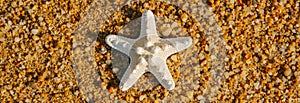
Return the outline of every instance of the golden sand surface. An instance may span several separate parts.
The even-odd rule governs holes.
[[[88,16],[97,16],[106,15],[103,13],[85,15],[89,10],[91,5],[100,5],[110,0],[103,0],[99,3],[92,1],[31,1],[27,0],[19,1],[8,1],[0,0],[0,98],[0,102],[113,102],[116,100],[122,102],[175,102],[178,100],[185,102],[200,102],[204,101],[221,102],[300,102],[300,68],[300,0],[209,0],[205,1],[214,14],[217,23],[208,24],[203,26],[197,26],[196,22],[197,18],[178,7],[157,0],[133,2],[117,11],[113,12],[103,23],[101,27],[89,28],[82,28],[77,25],[84,25],[94,21],[85,22]],[[121,91],[118,87],[119,81],[118,76],[113,73],[111,55],[111,48],[103,42],[106,35],[111,34],[117,34],[122,28],[126,24],[141,16],[142,11],[151,9],[156,16],[165,22],[172,21],[176,21],[177,25],[183,28],[180,32],[184,32],[193,38],[193,48],[181,53],[185,54],[197,52],[197,57],[202,59],[187,59],[179,53],[170,56],[167,60],[167,64],[176,84],[176,90],[172,91],[168,91],[159,85],[145,89],[133,87],[127,91]],[[101,76],[96,80],[82,77],[85,75],[91,75],[88,70],[78,70],[86,74],[78,75],[72,63],[76,62],[81,63],[81,61],[74,60],[74,55],[82,49],[73,49],[73,43],[79,41],[74,36],[78,34],[75,30],[88,29],[98,37],[95,49],[95,63],[97,74]],[[205,27],[209,27],[213,25],[219,25],[225,45],[220,49],[225,51],[226,56],[223,59],[225,64],[220,86],[215,90],[208,90],[210,81],[213,79],[210,71],[212,70],[211,53],[208,49],[210,41],[205,36]],[[172,32],[166,27],[162,27],[157,30],[161,31],[163,36],[170,35],[166,32]],[[199,62],[199,67],[193,68],[189,65],[184,64]],[[136,83],[141,83],[151,75],[146,75]],[[88,85],[90,81],[94,84],[86,87],[80,87],[80,85]],[[193,70],[198,75],[190,75]],[[194,2],[199,2],[202,0],[191,0]],[[172,27],[172,23],[165,25]],[[102,92],[96,91],[98,89],[104,90]],[[116,4],[121,0],[115,0]],[[89,51],[89,49],[83,49],[83,51]],[[185,69],[179,71],[177,68]],[[173,37],[179,36],[177,35],[171,35]]]

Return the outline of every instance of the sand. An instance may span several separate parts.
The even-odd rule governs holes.
[[[198,4],[202,0],[191,0],[189,6],[180,0],[176,1],[176,6],[170,5],[173,1],[164,2],[154,1],[127,2],[116,0],[114,4],[107,0],[93,1],[62,1],[58,2],[50,1],[6,1],[0,0],[0,92],[0,102],[127,102],[203,102],[207,101],[218,102],[300,102],[300,96],[300,68],[300,54],[300,0],[283,1],[251,0],[212,0],[204,1],[203,5]],[[170,56],[167,60],[167,64],[176,84],[175,90],[169,91],[160,86],[150,74],[143,76],[130,90],[123,92],[118,88],[119,82],[118,74],[114,73],[116,70],[112,56],[122,56],[122,54],[113,51],[104,41],[105,36],[109,34],[117,34],[121,31],[123,36],[129,36],[132,31],[124,26],[141,16],[142,11],[151,9],[157,17],[157,24],[162,26],[157,29],[163,37],[189,36],[193,38],[193,46],[187,50]],[[207,16],[196,16],[197,12]],[[124,64],[128,63],[125,57]]]

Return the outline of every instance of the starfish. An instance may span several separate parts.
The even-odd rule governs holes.
[[[134,84],[144,73],[148,72],[152,73],[162,86],[167,89],[171,90],[175,88],[175,84],[171,74],[169,71],[166,63],[166,59],[173,54],[179,52],[188,48],[192,43],[192,39],[189,37],[167,38],[166,39],[160,38],[156,30],[155,18],[152,11],[148,10],[143,12],[142,16],[141,25],[141,30],[139,36],[135,39],[127,38],[122,36],[114,35],[108,35],[105,40],[108,45],[113,48],[125,54],[130,57],[130,63],[122,77],[120,81],[120,85],[119,86],[122,91],[126,91],[127,90],[134,85]]]

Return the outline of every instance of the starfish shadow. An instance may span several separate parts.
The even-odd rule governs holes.
[[[122,8],[118,11],[123,15],[121,17],[117,17],[118,18],[118,20],[112,18],[116,18],[116,15],[110,15],[110,22],[105,24],[104,27],[103,31],[98,33],[97,42],[98,42],[107,49],[110,53],[103,54],[106,58],[101,59],[97,61],[98,67],[101,67],[99,71],[99,73],[103,82],[107,82],[109,84],[105,87],[108,89],[113,88],[119,88],[120,79],[123,74],[128,66],[130,61],[129,57],[122,53],[118,51],[113,49],[106,44],[105,39],[106,36],[112,34],[117,34],[125,37],[132,38],[137,38],[139,34],[140,30],[140,24],[142,23],[134,23],[136,19],[136,22],[140,22],[141,20],[142,19],[138,18],[142,16],[141,10],[137,8],[133,8],[127,5]],[[145,81],[150,81],[150,85],[154,86],[153,87],[148,89],[142,88],[139,87],[139,90],[131,89],[135,91],[141,91],[137,93],[140,93],[147,94],[147,92],[160,91],[162,98],[166,96],[162,95],[166,93],[166,91],[162,92],[162,87],[157,84],[159,84],[158,82],[152,74],[148,73],[147,73],[142,76],[146,76],[147,80]],[[172,15],[176,15],[178,16],[181,12],[185,12],[180,10],[181,9],[175,6],[175,10],[176,9],[180,11],[175,12],[171,14],[164,14],[159,16],[160,17],[164,17],[168,18]],[[178,26],[186,29],[190,29],[195,24],[187,23],[182,23]],[[159,33],[162,38],[165,38],[181,36],[185,36],[187,35],[182,35],[174,34],[165,36],[160,33]],[[193,33],[193,34],[198,33],[203,36],[203,32],[192,32],[188,31],[189,36]],[[141,9],[148,10],[143,7],[142,8],[143,3],[141,3],[137,2],[137,5],[139,5]],[[96,46],[96,53],[100,53],[101,49],[99,46]],[[156,7],[155,10],[152,10],[154,14],[158,14],[159,10]],[[179,74],[178,70],[172,70],[171,72],[175,74]],[[134,30],[126,29],[126,24],[127,26],[129,25],[134,27],[129,27],[130,29],[134,28]],[[108,66],[102,68],[100,64],[108,64]],[[175,82],[177,82],[179,76],[175,76],[174,78]],[[175,5],[172,5],[162,3],[162,5],[173,6]],[[199,42],[200,41],[204,40],[201,35],[201,37],[199,38]],[[111,61],[109,64],[105,62],[109,59]],[[178,21],[178,19],[171,19],[174,21]],[[118,89],[118,93],[124,93],[119,90]],[[129,18],[130,20],[128,21],[125,19]],[[135,83],[138,84],[143,84],[141,83]],[[146,77],[142,77],[140,78],[144,78]],[[177,69],[176,66],[174,67]],[[203,49],[203,47],[200,48]],[[136,81],[139,82],[141,81]]]

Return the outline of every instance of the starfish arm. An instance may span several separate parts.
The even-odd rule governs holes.
[[[161,58],[157,57],[153,57],[152,59],[151,57],[151,62],[150,67],[148,71],[152,73],[160,83],[163,87],[169,90],[171,90],[175,88],[175,84],[171,74],[168,69],[167,64],[166,66],[166,61]]]
[[[141,38],[145,36],[155,35],[158,36],[156,29],[155,19],[154,15],[151,10],[149,10],[145,11],[142,15],[141,26],[141,30],[139,38]]]
[[[164,39],[170,42],[173,48],[168,48],[164,51],[167,51],[171,53],[172,54],[178,52],[179,52],[186,49],[192,45],[192,39],[189,37],[177,37],[179,38],[174,38]]]
[[[119,86],[122,91],[126,91],[127,90],[135,84],[135,83],[145,72],[146,67],[145,66],[141,64],[136,64],[138,63],[134,62],[131,60],[130,64],[124,74],[122,78],[121,79],[120,85]]]
[[[129,56],[130,49],[132,48],[133,44],[136,41],[133,39],[127,38],[122,36],[114,35],[109,35],[105,38],[107,39],[105,40],[108,45],[114,49],[115,49]]]

